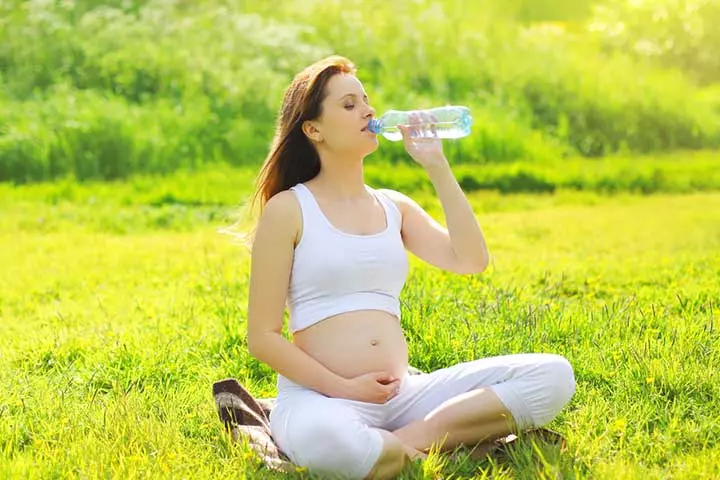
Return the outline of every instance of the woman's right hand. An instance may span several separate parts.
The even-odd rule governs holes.
[[[399,393],[401,379],[394,376],[386,372],[371,372],[366,374],[361,375],[345,380],[342,393],[339,396],[343,398],[369,403],[384,404]]]

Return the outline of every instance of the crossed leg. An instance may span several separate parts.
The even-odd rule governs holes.
[[[575,390],[574,374],[571,366],[563,357],[551,354],[521,354],[489,358],[457,364],[422,376],[410,377],[406,396],[398,402],[399,413],[393,423],[396,427],[391,431],[403,444],[425,453],[436,444],[443,450],[450,450],[461,444],[475,445],[481,442],[486,442],[529,427],[539,427],[551,421],[569,401]]]
[[[389,479],[399,475],[409,459],[422,458],[434,445],[445,451],[461,444],[475,445],[529,427],[542,425],[553,419],[572,397],[575,387],[572,367],[563,357],[547,354],[524,354],[489,358],[459,364],[427,374],[407,377],[399,395],[385,404],[393,414],[382,429],[372,426],[341,402],[319,397],[311,392],[302,393],[273,413],[271,424],[283,448],[295,462],[316,470],[337,474],[343,478]]]

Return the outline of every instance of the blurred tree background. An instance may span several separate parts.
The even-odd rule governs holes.
[[[540,163],[570,157],[595,158],[617,153],[634,154],[720,148],[720,0],[478,0],[411,0],[392,2],[377,0],[278,0],[274,1],[214,0],[187,2],[176,0],[29,0],[0,0],[0,181],[22,183],[63,178],[113,180],[139,173],[167,173],[180,169],[196,169],[210,164],[259,165],[267,152],[284,89],[299,69],[329,54],[342,54],[354,61],[378,114],[389,108],[410,109],[457,103],[471,107],[475,120],[473,135],[449,146],[455,163],[482,164],[521,161]],[[386,143],[372,158],[374,163],[408,161],[399,145]]]

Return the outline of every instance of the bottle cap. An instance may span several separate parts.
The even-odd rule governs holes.
[[[382,128],[382,122],[378,119],[371,119],[368,124],[367,130],[375,134],[379,134]]]

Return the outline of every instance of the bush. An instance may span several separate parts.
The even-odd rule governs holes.
[[[706,84],[720,81],[720,57],[717,53],[720,49],[720,2],[712,0],[636,0],[631,2],[624,0],[607,0],[595,6],[593,18],[588,24],[588,30],[598,37],[606,48],[620,51],[631,54],[634,58],[649,61],[663,66],[678,68],[690,74],[696,81]]]
[[[543,7],[515,0],[505,16],[497,14],[499,1],[484,6],[458,1],[420,0],[398,3],[377,0],[245,2],[226,0],[192,3],[175,0],[61,2],[4,0],[0,4],[0,181],[33,181],[70,175],[80,179],[125,177],[135,172],[166,172],[221,161],[236,165],[259,165],[267,152],[282,94],[294,74],[306,65],[333,52],[347,56],[358,64],[359,74],[379,114],[388,108],[407,109],[450,104],[469,105],[475,119],[472,136],[447,146],[455,160],[464,163],[546,162],[578,154],[594,157],[615,153],[720,147],[720,96],[712,85],[699,89],[680,73],[641,65],[622,52],[608,56],[589,37],[568,26],[516,23],[512,16],[544,18]],[[382,147],[379,159],[393,163],[408,161],[400,144]]]

